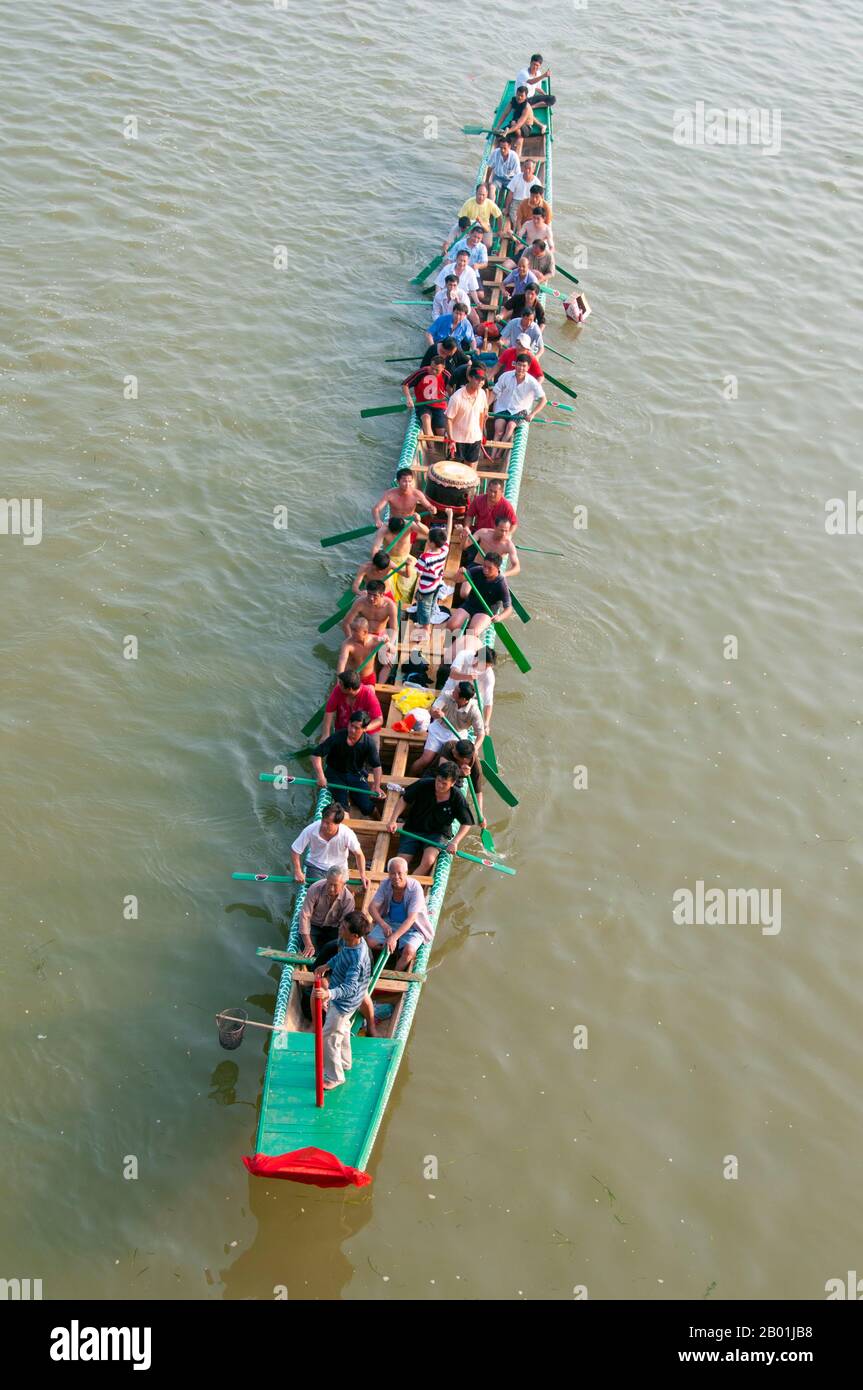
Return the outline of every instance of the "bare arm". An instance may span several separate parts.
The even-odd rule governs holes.
[[[357,871],[364,887],[368,885],[368,879],[364,856],[362,850],[353,853],[354,861],[357,867]]]
[[[336,668],[336,675],[341,674],[344,670],[347,664],[348,658],[348,654],[351,643],[351,638],[346,638],[341,645],[338,656]]]
[[[323,768],[323,762],[321,757],[317,755],[312,755],[310,759],[319,787],[323,788],[327,786],[327,780]]]
[[[361,602],[358,598],[348,611],[344,620],[341,625],[342,630],[347,638],[350,634],[350,626],[351,622],[358,612],[361,606]]]
[[[293,873],[295,881],[301,884],[305,882],[305,874],[303,870],[299,853],[292,849],[291,856]]]

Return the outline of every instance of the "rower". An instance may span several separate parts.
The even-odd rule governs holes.
[[[513,370],[500,374],[493,386],[494,426],[493,441],[507,442],[512,438],[517,423],[522,422],[529,424],[548,402],[541,384],[528,374],[529,357],[523,353],[517,357]]]
[[[528,99],[528,87],[522,83],[517,86],[514,95],[505,109],[498,126],[494,128],[492,134],[499,137],[505,133],[512,144],[517,154],[521,153],[524,137],[533,133],[533,112]]]
[[[536,53],[531,56],[528,66],[519,71],[515,80],[517,87],[524,86],[528,93],[528,97],[534,109],[546,108],[555,105],[556,97],[547,95],[540,85],[543,80],[551,77],[551,69],[542,72],[542,55]]]
[[[524,292],[528,285],[537,285],[536,277],[530,269],[528,257],[524,254],[519,257],[515,267],[503,280],[502,287],[505,292],[504,309],[509,307],[509,299]]]
[[[358,613],[351,622],[349,636],[343,641],[337,658],[336,675],[349,668],[358,672],[362,684],[374,686],[376,681],[375,664],[373,660],[363,664],[378,644],[378,639],[370,634],[368,618]]]
[[[359,594],[361,590],[370,580],[381,579],[387,586],[392,579],[393,565],[389,553],[379,550],[368,561],[364,561],[358,568],[351,587],[354,594]]]
[[[375,924],[367,939],[367,944],[374,950],[386,949],[389,954],[399,953],[394,963],[397,970],[409,970],[420,946],[431,942],[434,933],[421,883],[408,875],[408,860],[402,856],[395,856],[387,863],[387,878],[382,881],[369,906],[369,912]]]
[[[478,274],[482,268],[488,264],[488,251],[483,239],[483,227],[478,223],[471,226],[463,238],[454,244],[447,259],[456,260],[458,255],[463,251],[467,252],[469,264]]]
[[[513,293],[512,297],[505,303],[502,316],[507,321],[513,318],[520,318],[526,309],[532,310],[534,317],[534,321],[542,330],[545,326],[546,313],[540,298],[538,285],[533,277],[520,292]],[[534,272],[529,272],[532,278]]]
[[[518,235],[528,248],[532,247],[537,241],[544,241],[548,252],[553,255],[555,248],[550,224],[540,215],[540,210],[536,209],[533,216],[526,220],[518,230]],[[529,261],[531,260],[529,248],[527,252]]]
[[[379,528],[372,545],[372,555],[378,553],[381,548],[389,546],[389,553],[393,561],[397,563],[409,556],[412,544],[417,539],[424,539],[428,534],[427,528],[415,519],[409,521],[404,517],[391,517]],[[434,514],[434,504],[429,503],[429,508]],[[413,572],[413,566],[409,563],[408,568]]]
[[[515,230],[522,235],[528,244],[533,238],[521,230],[531,220],[538,221],[544,226],[548,227],[552,220],[552,211],[551,206],[544,198],[542,185],[535,183],[531,186],[528,196],[520,202],[516,213]],[[544,232],[537,230],[534,235],[543,236]],[[550,235],[549,243],[553,245]]]
[[[391,517],[408,519],[422,510],[434,513],[434,505],[416,484],[413,470],[406,466],[399,469],[396,474],[395,486],[387,489],[372,509],[372,516],[376,525],[382,525],[382,513],[385,507],[389,507]]]
[[[302,830],[291,846],[291,856],[294,880],[300,884],[313,883],[326,876],[327,870],[335,866],[341,867],[347,874],[348,856],[352,856],[364,888],[368,886],[368,877],[362,849],[354,831],[344,824],[346,813],[339,803],[333,802],[325,808],[320,818],[313,821]],[[305,868],[301,864],[301,856],[308,849],[308,855]]]
[[[480,223],[486,248],[492,245],[491,218],[501,219],[502,211],[488,195],[488,187],[484,182],[477,185],[474,197],[467,199],[460,211],[460,216],[467,215],[476,223]]]
[[[506,576],[508,583],[521,571],[520,559],[512,538],[512,526],[507,516],[500,516],[493,527],[486,527],[473,532],[472,543],[462,554],[462,566],[470,566],[485,553],[493,552],[508,560]]]
[[[512,370],[518,357],[523,354],[529,357],[528,374],[538,380],[542,380],[544,376],[540,363],[530,350],[530,337],[525,334],[521,334],[517,337],[515,346],[506,348],[500,353],[495,367],[492,380],[495,381],[504,372]]]
[[[510,186],[510,213],[513,206],[517,207],[530,194],[531,188],[535,185],[542,187],[541,180],[536,171],[537,167],[535,159],[528,158],[523,161],[520,172],[513,180]]]
[[[382,727],[383,719],[381,708],[372,683],[364,684],[357,670],[351,668],[340,672],[337,677],[337,682],[326,703],[321,735],[325,740],[333,730],[345,729],[354,712],[365,712],[369,717],[368,733],[374,733]]]
[[[380,681],[385,684],[391,666],[396,659],[396,645],[398,638],[398,620],[396,603],[386,595],[384,582],[376,579],[368,582],[364,591],[360,592],[342,622],[342,629],[346,636],[350,635],[350,623],[357,614],[362,614],[368,619],[370,631],[380,642],[382,636],[386,643],[379,658],[381,663]]]
[[[458,286],[468,298],[469,304],[476,307],[481,305],[482,301],[480,294],[481,281],[478,270],[470,264],[470,252],[465,248],[458,251],[452,264],[445,264],[435,280],[435,286],[438,291],[446,286],[447,276],[453,273],[457,276]]]
[[[432,301],[432,320],[444,314],[452,311],[453,304],[458,302],[463,303],[470,313],[470,300],[468,294],[460,288],[457,274],[451,268],[444,278],[444,287],[436,292]]]
[[[421,361],[423,365],[428,365],[434,356],[438,355],[443,359],[444,370],[449,376],[449,385],[452,381],[453,373],[463,367],[471,365],[471,357],[456,344],[452,337],[443,339],[437,347],[428,347]]]
[[[381,763],[376,741],[368,732],[369,718],[364,710],[355,710],[350,716],[347,727],[336,731],[318,744],[310,759],[319,788],[326,789],[330,780],[350,787],[350,791],[344,790],[344,786],[334,786],[331,793],[334,799],[348,811],[351,799],[355,802],[362,816],[370,817],[374,800],[382,799],[385,795],[381,790]],[[370,789],[367,773],[370,769],[372,774],[372,784]]]
[[[444,257],[454,242],[458,240],[465,235],[470,226],[470,218],[460,216],[451,228],[442,244],[442,252]]]
[[[465,633],[463,637],[453,639],[454,653],[452,663],[448,669],[439,667],[438,676],[443,668],[445,677],[442,687],[444,692],[449,693],[454,690],[457,680],[468,680],[475,685],[483,716],[485,732],[489,731],[494,700],[495,680],[495,670],[497,655],[495,648],[487,646],[472,634]]]
[[[411,409],[410,389],[414,391],[416,415],[420,422],[424,434],[443,434],[445,430],[445,409],[448,374],[444,366],[444,358],[435,350],[435,355],[403,380],[402,388],[407,405]],[[452,314],[439,316],[433,323],[452,320]],[[451,307],[458,307],[466,312],[465,305],[456,300]],[[375,506],[375,511],[380,510],[384,499]],[[385,499],[392,495],[392,489],[383,495]]]
[[[474,365],[469,368],[465,385],[451,393],[446,409],[446,422],[447,438],[450,442],[450,452],[462,462],[473,464],[479,460],[488,409],[488,398],[484,389],[486,382],[486,373],[483,367]]]
[[[507,135],[502,135],[492,152],[486,172],[486,180],[493,180],[495,200],[502,204],[505,213],[509,205],[511,184],[520,172],[520,162]]]
[[[434,756],[422,776],[426,779],[435,777],[442,762],[451,762],[457,767],[459,775],[455,784],[456,788],[464,794],[466,780],[470,778],[480,815],[479,828],[484,830],[487,826],[483,806],[483,780],[478,749],[470,739],[450,739]]]
[[[503,483],[500,479],[494,478],[488,481],[486,492],[476,495],[469,504],[465,519],[466,530],[480,530],[496,525],[500,517],[505,517],[510,521],[513,537],[518,527],[518,519],[514,507],[503,495]]]
[[[460,591],[460,606],[453,610],[447,624],[448,630],[457,630],[468,620],[468,631],[480,636],[492,622],[485,605],[491,610],[495,621],[504,621],[511,616],[513,611],[508,586],[500,572],[501,558],[498,554],[488,553],[480,564],[458,572],[457,580],[464,578]],[[471,584],[463,577],[470,574]]]
[[[312,957],[324,947],[330,945],[337,937],[339,923],[347,913],[356,910],[355,896],[347,885],[347,871],[343,865],[334,865],[327,870],[325,877],[310,886],[304,896],[299,919],[300,954],[306,957]]]
[[[472,348],[476,346],[473,328],[469,320],[467,307],[462,302],[455,302],[450,312],[439,316],[431,322],[426,333],[427,344],[435,347],[442,339],[450,337],[458,344]]]
[[[530,341],[530,350],[540,360],[544,351],[544,345],[542,333],[536,322],[536,316],[534,310],[525,307],[519,317],[511,319],[500,333],[500,342],[508,347],[513,346],[522,335],[527,336]]]
[[[546,283],[556,272],[556,267],[553,252],[544,238],[539,237],[534,240],[525,252],[531,269],[540,284]]]
[[[410,769],[410,775],[420,777],[434,757],[453,736],[453,729],[457,738],[472,729],[476,748],[480,747],[484,737],[485,730],[473,686],[469,681],[458,681],[451,693],[441,692],[431,707],[431,720],[427,737],[422,753]]]
[[[430,872],[441,850],[453,855],[474,822],[464,796],[455,787],[459,770],[451,763],[442,763],[434,780],[420,778],[403,791],[388,828],[391,834],[400,833],[399,849],[408,862],[414,854],[421,853],[417,873],[421,876]],[[435,845],[427,845],[410,837],[412,832],[435,841]],[[459,829],[454,837],[450,838],[453,820],[459,822]],[[404,815],[403,827],[399,827],[398,821]]]

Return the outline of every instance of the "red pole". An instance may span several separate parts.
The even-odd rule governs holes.
[[[313,991],[313,1010],[315,1041],[315,1073],[316,1107],[323,1108],[324,1102],[323,1075],[323,1011],[322,1000],[318,991],[320,977],[316,976]]]

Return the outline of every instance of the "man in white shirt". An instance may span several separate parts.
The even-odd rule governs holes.
[[[298,883],[314,882],[324,877],[330,867],[342,867],[347,874],[349,853],[353,857],[359,877],[366,888],[368,882],[364,855],[359,840],[351,828],[343,824],[345,817],[344,808],[335,801],[326,807],[320,820],[315,820],[305,827],[290,847],[294,880]],[[301,856],[308,849],[308,855],[305,870],[301,862]]]
[[[473,327],[479,326],[479,320],[475,307],[481,304],[479,275],[475,268],[469,264],[469,251],[463,248],[456,255],[454,265],[445,263],[435,281],[436,288],[440,290],[445,288],[448,275],[455,273],[458,285],[469,305],[469,319]]]
[[[494,422],[494,442],[505,442],[511,439],[517,423],[523,421],[529,423],[544,406],[547,399],[540,382],[528,374],[530,359],[527,354],[518,354],[514,370],[502,373],[493,384],[493,414],[498,417]]]
[[[437,291],[432,302],[432,320],[444,314],[452,313],[453,303],[462,303],[469,312],[471,307],[469,298],[466,292],[460,288],[457,275],[451,269],[445,278],[444,288]]]
[[[458,681],[467,680],[475,683],[482,709],[485,732],[489,731],[494,697],[496,656],[495,649],[483,646],[473,634],[466,633],[454,640],[453,647],[454,655],[448,678],[443,687],[443,692],[449,695],[453,692]]]
[[[526,86],[528,90],[528,101],[533,109],[554,106],[556,98],[552,96],[547,96],[541,86],[542,81],[551,76],[551,70],[542,71],[542,55],[534,53],[531,58],[528,67],[521,69],[517,75],[515,85],[517,89],[522,86]]]

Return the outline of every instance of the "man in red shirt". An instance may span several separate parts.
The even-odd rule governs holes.
[[[444,359],[437,354],[427,365],[421,367],[403,380],[402,387],[407,406],[411,407],[410,389],[414,392],[416,411],[421,423],[423,434],[428,435],[434,434],[442,436],[445,432],[446,416],[445,409],[447,401],[446,386],[449,375],[444,366]]]
[[[530,356],[530,363],[528,367],[528,374],[538,380],[542,380],[544,375],[538,360],[530,350],[530,340],[523,334],[523,341],[521,345],[508,348],[499,355],[494,375],[495,380],[506,371],[514,370],[515,362],[520,355],[526,354]]]
[[[364,730],[368,734],[373,734],[383,726],[383,719],[381,707],[373,688],[362,684],[359,673],[352,669],[340,672],[336,685],[327,701],[322,730],[322,742],[331,735],[334,725],[336,730],[347,728],[351,714],[355,711],[363,711],[368,714],[370,721]]]
[[[469,532],[494,527],[501,518],[509,520],[513,536],[518,526],[517,515],[512,505],[503,495],[503,485],[500,479],[490,479],[485,494],[478,494],[469,505],[464,523]]]

